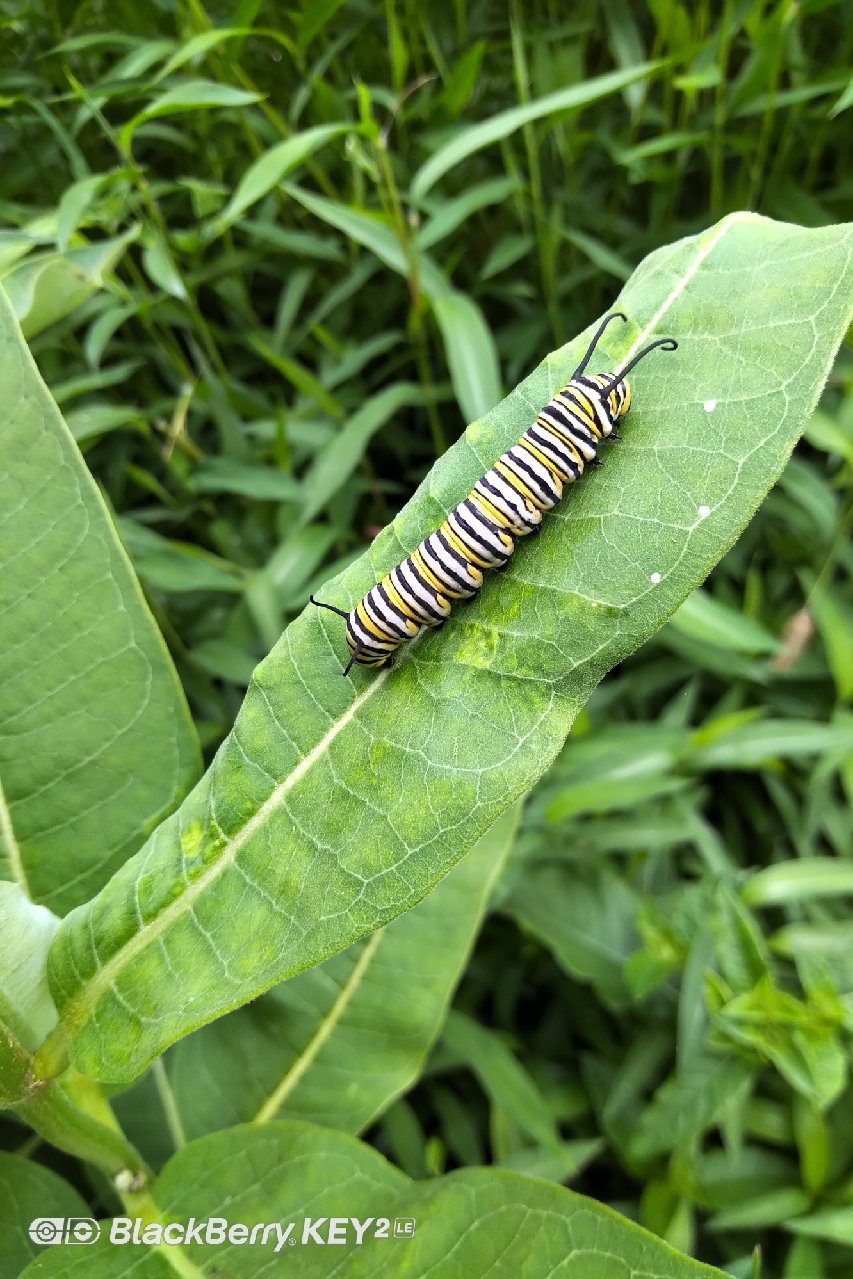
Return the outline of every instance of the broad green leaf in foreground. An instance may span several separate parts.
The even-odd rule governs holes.
[[[152,1187],[150,1220],[161,1223],[217,1220],[248,1225],[278,1222],[290,1234],[282,1245],[272,1226],[265,1242],[211,1245],[203,1242],[163,1248],[110,1244],[106,1222],[94,1247],[50,1247],[24,1271],[24,1279],[59,1279],[63,1276],[108,1279],[132,1273],[138,1279],[216,1272],[246,1279],[297,1269],[300,1279],[320,1279],[345,1272],[349,1279],[378,1279],[405,1274],[414,1279],[516,1279],[521,1275],[580,1279],[723,1279],[722,1272],[681,1256],[661,1240],[604,1207],[563,1188],[508,1171],[474,1168],[423,1181],[413,1181],[386,1162],[376,1151],[349,1136],[296,1121],[278,1122],[259,1128],[242,1126],[203,1137],[187,1146],[170,1161]],[[345,1222],[346,1236],[337,1225],[337,1247],[325,1244],[333,1217]],[[414,1222],[412,1234],[394,1233],[394,1222]],[[362,1242],[356,1246],[353,1217],[362,1229]],[[317,1234],[305,1233],[306,1218]]]
[[[178,1045],[170,1073],[182,1127],[188,1138],[242,1121],[266,1122],[277,1117],[308,1119],[357,1134],[415,1080],[439,1027],[481,920],[488,896],[514,836],[518,815],[515,805],[484,835],[475,848],[422,903],[378,933],[283,984],[258,1001],[201,1030]]]
[[[0,290],[0,576],[3,603],[0,624],[0,876],[16,882],[28,896],[60,914],[92,896],[188,789],[197,772],[197,744],[177,677],[97,489],[28,352],[8,302]]]
[[[20,1274],[31,1260],[44,1250],[29,1237],[28,1226],[36,1218],[47,1216],[88,1216],[89,1208],[79,1192],[50,1169],[32,1160],[3,1151],[0,1156],[0,1272],[10,1278]]]
[[[257,670],[235,725],[203,781],[96,899],[60,927],[48,957],[51,988],[61,1019],[37,1063],[47,1074],[62,1068],[69,1050],[81,1071],[110,1080],[131,1080],[171,1041],[299,970],[317,963],[413,906],[552,761],[596,682],[667,619],[732,543],[779,472],[816,402],[850,317],[852,228],[803,229],[737,213],[700,235],[658,250],[641,265],[616,301],[631,323],[611,326],[592,369],[618,366],[654,334],[677,337],[677,353],[655,352],[633,376],[634,407],[601,472],[588,475],[548,518],[542,536],[519,548],[509,573],[492,577],[479,601],[457,610],[443,631],[409,647],[392,670],[340,676],[345,652],[342,621],[308,607]],[[552,355],[441,459],[414,497],[368,553],[322,590],[322,598],[343,607],[351,604],[435,526],[571,373],[589,338],[586,333]]]

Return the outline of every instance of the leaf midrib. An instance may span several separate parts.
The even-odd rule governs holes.
[[[346,1011],[364,979],[384,935],[384,929],[379,929],[369,939],[347,979],[342,986],[332,1005],[305,1046],[259,1108],[250,1122],[262,1124],[274,1119],[289,1095],[296,1087],[317,1057]]]
[[[626,365],[646,340],[655,330],[659,322],[698,272],[704,262],[731,227],[739,222],[746,221],[765,222],[763,216],[747,211],[737,211],[722,220],[715,234],[711,236],[706,245],[696,256],[689,269],[679,278],[647,325],[642,329],[633,343],[621,360],[620,365]]]

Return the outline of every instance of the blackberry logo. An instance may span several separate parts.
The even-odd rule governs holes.
[[[96,1220],[85,1218],[61,1218],[37,1218],[31,1222],[28,1233],[34,1243],[44,1246],[59,1244],[77,1244],[82,1245],[94,1243],[100,1237],[100,1226]]]

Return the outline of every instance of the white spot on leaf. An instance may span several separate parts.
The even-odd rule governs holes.
[[[662,579],[662,575],[658,572],[655,572],[650,575],[650,581],[654,584],[660,583]]]
[[[703,406],[706,412],[710,413],[714,411],[717,405],[717,399],[710,399],[705,401]]]
[[[701,519],[705,519],[711,512],[711,508],[707,505],[703,504],[698,507],[698,514]]]

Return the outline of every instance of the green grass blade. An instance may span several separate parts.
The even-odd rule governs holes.
[[[501,384],[497,353],[492,335],[481,310],[473,300],[460,292],[452,290],[435,299],[433,303],[433,310],[444,341],[454,391],[465,420],[472,422],[482,418],[500,400]]]
[[[416,203],[421,200],[444,174],[478,151],[510,136],[532,121],[583,107],[621,90],[653,74],[660,64],[655,62],[646,62],[622,71],[613,72],[581,82],[523,105],[500,112],[486,120],[460,130],[454,138],[434,153],[416,173],[411,186],[411,197]]]
[[[273,189],[286,176],[298,167],[328,141],[348,131],[349,125],[322,125],[307,130],[274,146],[257,159],[244,174],[227,206],[215,219],[210,229],[211,237],[219,235],[241,217],[245,211]]]
[[[260,95],[214,81],[198,79],[190,81],[167,90],[124,125],[118,136],[123,148],[128,149],[136,132],[140,126],[151,120],[198,110],[215,108],[236,111],[260,100]]]

